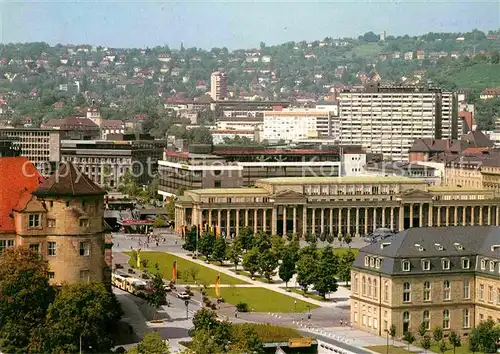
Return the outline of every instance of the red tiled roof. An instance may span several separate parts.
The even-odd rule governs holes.
[[[71,117],[60,119],[51,119],[46,124],[42,124],[42,128],[47,128],[45,127],[52,128],[50,127],[69,128],[83,127],[90,128],[98,128],[98,126],[91,120],[87,118]]]
[[[124,126],[124,123],[120,120],[103,120],[102,122],[102,126],[107,127],[116,128],[120,128]]]
[[[13,209],[17,209],[28,201],[31,196],[31,192],[37,188],[39,184],[39,180],[40,176],[37,170],[27,158],[23,157],[2,157],[0,160],[0,233],[11,232],[15,231],[14,219],[10,215]]]

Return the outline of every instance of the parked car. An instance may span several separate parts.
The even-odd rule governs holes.
[[[169,286],[171,285],[164,285],[164,290],[167,292],[171,292],[172,290],[173,289]]]
[[[181,292],[177,294],[177,297],[184,300],[188,300],[190,299],[190,295],[187,292],[183,291],[185,292]]]

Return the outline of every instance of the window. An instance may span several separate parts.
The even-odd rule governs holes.
[[[410,302],[411,298],[411,288],[410,283],[406,282],[403,285],[403,302]]]
[[[89,225],[89,220],[87,219],[81,219],[79,220],[80,226],[81,227],[88,227]]]
[[[402,261],[402,270],[405,271],[410,271],[410,262],[408,261]]]
[[[357,273],[354,277],[353,284],[354,282],[353,286],[355,294],[356,293],[358,293],[358,289],[359,285],[358,283],[359,279],[358,280],[358,275]]]
[[[214,188],[221,188],[222,186],[221,180],[215,180],[214,183]]]
[[[364,275],[362,278],[362,295],[365,296],[366,296],[366,279]]]
[[[424,283],[423,296],[423,301],[430,301],[431,299],[431,284],[429,281],[425,281]]]
[[[375,261],[374,257],[370,257],[370,267],[374,267],[375,265]]]
[[[89,256],[90,254],[90,246],[88,242],[80,242],[80,256]]]
[[[5,249],[9,247],[13,247],[14,245],[14,240],[0,240],[0,253],[4,251]]]
[[[430,330],[430,317],[428,309],[423,312],[423,322],[425,329]]]
[[[364,264],[367,268],[369,265],[369,258],[370,257],[366,256],[364,258]]]
[[[490,272],[494,272],[495,270],[495,263],[494,261],[490,261],[489,264]]]
[[[483,259],[481,261],[481,270],[485,270],[486,268],[486,261],[487,260]]]
[[[450,310],[447,309],[443,310],[443,329],[449,329],[450,327],[450,316],[449,311]]]
[[[462,268],[465,269],[469,269],[470,267],[470,260],[467,258],[463,258],[462,261]]]
[[[372,281],[369,277],[368,282],[368,297],[372,297]]]
[[[484,301],[484,284],[480,284],[479,287],[479,300]]]
[[[378,299],[378,286],[377,281],[375,278],[373,281],[373,297],[374,299]]]
[[[470,316],[469,309],[464,309],[463,312],[463,328],[469,328],[470,326]]]
[[[430,270],[430,261],[428,260],[422,260],[422,268],[425,272],[426,271]]]
[[[54,219],[47,219],[47,227],[50,228],[54,228],[56,225],[56,220]]]
[[[80,281],[83,282],[90,282],[90,275],[88,270],[81,270],[80,273]]]
[[[48,255],[51,256],[55,256],[56,254],[56,242],[48,242]]]
[[[54,279],[55,275],[55,273],[53,272],[48,272],[48,276],[49,280],[52,279]]]
[[[446,300],[450,300],[451,294],[451,286],[450,281],[446,280],[443,283],[443,299]]]
[[[69,207],[70,205],[70,201],[66,201],[65,203],[66,207]]]
[[[376,258],[375,264],[375,268],[379,269],[381,265],[381,260],[378,258]]]
[[[40,227],[41,215],[39,214],[30,214],[29,217],[29,228],[36,228]]]
[[[36,243],[37,244],[29,244],[29,249],[35,252],[39,253],[40,251],[40,244]]]
[[[449,270],[450,268],[450,263],[449,259],[442,259],[442,269],[445,270]]]
[[[388,296],[389,298],[389,290],[388,281],[385,281],[384,284],[384,301],[387,302],[389,301]]]
[[[467,279],[463,281],[463,295],[464,299],[470,299],[470,283]]]
[[[493,303],[493,286],[489,286],[488,289],[488,301],[489,303]]]

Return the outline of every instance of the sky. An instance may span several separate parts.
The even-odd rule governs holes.
[[[153,47],[159,45],[168,45],[172,48],[179,48],[182,41],[185,47],[200,47],[206,49],[225,46],[231,49],[258,47],[261,41],[271,45],[289,41],[320,40],[326,37],[355,37],[369,31],[377,33],[384,31],[389,35],[414,35],[430,32],[464,32],[476,28],[483,30],[500,29],[500,0],[446,0],[384,0],[372,1],[348,0],[256,1],[224,0],[132,1],[89,0],[81,1],[0,0],[0,43],[44,41],[53,44],[88,44],[112,47]]]

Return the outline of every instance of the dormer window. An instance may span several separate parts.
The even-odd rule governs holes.
[[[375,266],[378,270],[380,268],[381,264],[381,260],[380,258],[376,258],[375,262]]]
[[[28,226],[30,229],[33,228],[39,228],[41,225],[41,215],[39,214],[29,214]]]
[[[467,258],[462,258],[462,268],[465,269],[469,269],[470,267],[470,260]]]
[[[424,247],[420,244],[415,244],[415,246],[419,252],[423,252],[424,251]]]
[[[435,243],[435,246],[438,251],[443,251],[444,249],[444,248],[441,244],[437,243]]]
[[[462,247],[464,246],[459,243],[454,243],[455,248],[460,251],[461,251],[465,248]]]
[[[364,258],[364,264],[367,268],[369,265],[369,258],[370,257],[366,256]]]
[[[374,267],[375,265],[375,259],[372,257],[370,257],[370,267]]]
[[[449,270],[450,268],[450,260],[448,259],[442,259],[442,269],[445,270]]]
[[[402,270],[406,272],[409,272],[410,270],[410,262],[407,260],[403,260],[402,263]]]
[[[493,261],[489,261],[489,264],[490,272],[494,272],[495,270],[495,262]]]
[[[486,261],[487,263],[486,259],[482,259],[481,262],[481,270],[486,270]]]
[[[425,271],[429,271],[431,265],[429,260],[422,260],[422,269]]]

